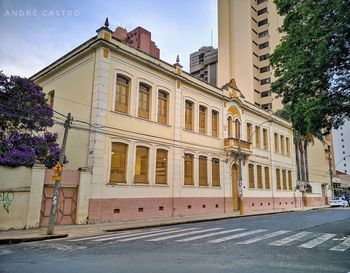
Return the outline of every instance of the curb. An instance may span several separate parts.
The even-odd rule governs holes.
[[[46,240],[63,238],[68,237],[68,234],[59,234],[55,235],[49,235],[32,237],[22,238],[10,238],[0,239],[0,245],[11,244],[16,244],[24,242],[28,242],[41,241]]]
[[[230,216],[206,219],[194,219],[181,221],[172,223],[168,223],[148,224],[137,226],[128,227],[124,227],[102,230],[105,232],[113,232],[120,231],[137,229],[154,227],[158,227],[176,225],[193,223],[202,222],[206,222],[224,220],[229,219],[242,218],[253,217],[271,215],[276,214],[289,213],[304,212],[312,210],[317,210],[322,209],[324,208],[311,208],[313,209],[303,210],[301,211],[297,210],[283,211],[269,212],[256,214],[238,215],[234,216]]]

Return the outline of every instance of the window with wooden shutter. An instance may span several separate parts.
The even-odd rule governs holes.
[[[233,137],[232,122],[233,122],[231,117],[228,117],[227,122],[228,133],[228,137]]]
[[[252,140],[252,125],[251,123],[247,123],[247,141],[251,142]]]
[[[50,105],[52,109],[54,105],[54,100],[55,90],[53,90],[49,92],[48,95],[48,102],[47,100],[48,105]]]
[[[249,188],[255,188],[254,175],[254,166],[253,164],[249,164],[248,166],[249,182]]]
[[[193,166],[194,160],[194,156],[191,154],[185,154],[184,163],[184,184],[187,185],[194,185],[193,173],[193,169],[194,165]]]
[[[270,178],[269,167],[264,167],[265,181],[265,188],[266,190],[270,190]]]
[[[283,184],[283,190],[287,190],[287,183],[286,170],[282,170],[282,174]]]
[[[206,132],[206,114],[207,110],[206,107],[202,106],[199,106],[199,133],[201,134],[205,134]]]
[[[115,111],[118,111],[126,113],[128,112],[128,106],[130,87],[130,80],[127,78],[123,76],[118,74],[117,77],[117,82],[115,100]]]
[[[199,156],[199,185],[202,186],[208,186],[207,168],[207,157],[203,156]]]
[[[168,151],[163,149],[157,149],[156,162],[156,178],[155,183],[158,184],[167,184],[167,176],[168,156]]]
[[[275,153],[279,153],[279,137],[277,133],[274,133],[274,139]]]
[[[241,129],[240,122],[237,118],[235,121],[235,138],[240,139]]]
[[[290,156],[290,140],[287,136],[286,138],[286,155],[289,156]]]
[[[267,129],[264,128],[263,131],[263,148],[264,150],[268,150],[268,134]]]
[[[285,153],[285,149],[284,136],[281,135],[280,138],[280,146],[281,154],[284,155]]]
[[[149,147],[137,146],[136,151],[135,173],[135,178],[134,182],[137,183],[142,183],[147,184],[148,182],[148,176],[149,156]]]
[[[149,119],[150,117],[150,101],[151,91],[151,87],[145,84],[141,83],[140,82],[139,89],[139,97],[138,112],[138,116],[144,118]]]
[[[112,143],[111,162],[110,178],[110,182],[119,183],[126,183],[126,174],[127,168],[126,170],[127,162],[127,155],[128,145],[123,143]]]
[[[293,190],[293,184],[292,177],[292,173],[289,169],[288,174],[288,188],[289,190]]]
[[[193,103],[190,101],[186,100],[185,105],[185,128],[189,130],[193,130]]]
[[[215,158],[213,158],[212,161],[212,186],[215,186],[220,187],[220,160]]]
[[[255,137],[256,147],[259,148],[260,148],[260,128],[261,127],[257,126],[255,128]]]
[[[169,123],[168,122],[168,93],[167,93],[163,91],[159,91],[158,94],[158,122],[165,124]]]
[[[212,136],[217,137],[218,135],[218,112],[213,110],[212,113]]]
[[[259,189],[262,189],[263,187],[262,172],[262,166],[258,165],[257,166],[257,185]]]
[[[281,190],[281,180],[280,173],[280,169],[276,169],[276,186],[278,190]]]

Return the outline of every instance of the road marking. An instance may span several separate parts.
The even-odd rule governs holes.
[[[279,246],[284,245],[290,242],[297,240],[306,236],[310,234],[312,234],[312,232],[302,232],[295,234],[291,236],[285,238],[268,244],[268,245]]]
[[[285,234],[290,232],[291,231],[282,230],[280,231],[279,231],[263,235],[257,237],[244,241],[239,242],[236,244],[249,244],[263,240],[274,237]]]
[[[312,248],[319,245],[332,238],[336,236],[336,234],[332,234],[326,233],[310,241],[299,246],[299,247],[306,248]]]
[[[141,232],[128,234],[122,235],[117,235],[117,236],[93,240],[93,241],[100,242],[111,240],[123,238],[135,236],[140,235],[152,234],[161,232],[174,230],[178,230],[180,228],[169,228],[171,229],[166,229],[154,231]]]
[[[331,248],[330,250],[335,251],[340,251],[342,252],[350,248],[350,237],[348,238],[341,243]]]
[[[160,241],[169,239],[173,238],[186,236],[196,234],[208,232],[209,231],[220,230],[223,228],[211,228],[213,229],[208,229],[196,231],[189,232],[178,234],[163,237],[147,240],[148,241]]]
[[[82,238],[74,239],[66,240],[70,242],[82,241],[94,239],[98,238],[102,238],[114,236],[119,235],[129,234],[137,232],[141,232],[139,231],[135,231],[135,230],[133,231],[129,231],[114,233],[109,234],[105,235],[99,235],[86,237]]]
[[[234,239],[239,238],[253,234],[259,233],[261,232],[268,231],[264,229],[257,229],[259,230],[255,230],[246,232],[233,235],[217,239],[209,241],[207,242],[212,243],[218,243]]]
[[[246,229],[239,228],[238,229],[226,230],[217,232],[207,233],[209,234],[200,235],[183,239],[177,240],[175,241],[178,242],[186,242],[196,240],[213,236],[223,234],[230,233],[232,232],[245,230]]]
[[[162,232],[151,234],[138,236],[124,239],[119,240],[117,241],[123,242],[135,240],[140,239],[152,237],[156,236],[169,234],[174,233],[186,231],[197,229],[198,228],[188,228],[186,229],[182,229],[170,231]]]

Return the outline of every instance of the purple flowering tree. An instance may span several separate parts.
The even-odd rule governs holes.
[[[58,161],[60,152],[59,146],[56,142],[58,134],[49,132],[46,129],[53,126],[53,110],[46,102],[45,94],[42,91],[41,87],[27,79],[17,76],[6,77],[0,70],[0,166],[13,167],[25,166],[26,167],[32,167],[36,162],[41,163],[50,168]]]

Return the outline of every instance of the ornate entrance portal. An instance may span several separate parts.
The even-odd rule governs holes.
[[[234,163],[231,168],[232,189],[232,201],[233,209],[235,210],[239,210],[240,201],[239,198],[238,186],[237,183],[238,183],[239,171],[238,164]]]

